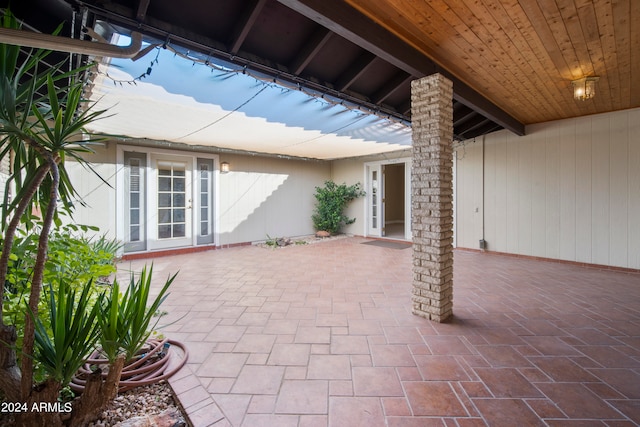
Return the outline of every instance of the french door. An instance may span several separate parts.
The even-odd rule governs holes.
[[[135,252],[149,250],[156,250],[214,243],[214,169],[216,165],[215,159],[175,154],[171,152],[143,152],[123,151],[124,173],[120,192],[123,202],[122,227],[119,233],[124,244],[124,252]]]
[[[150,201],[150,210],[148,218],[149,240],[149,249],[162,249],[174,247],[188,246],[193,243],[193,202],[192,181],[193,159],[189,157],[151,155],[152,169],[149,189]]]

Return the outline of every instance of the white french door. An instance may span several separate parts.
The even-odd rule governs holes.
[[[163,249],[173,247],[189,246],[193,244],[193,188],[192,184],[193,158],[173,155],[169,156],[152,154],[151,159],[152,165],[148,196],[149,206],[148,215],[149,249]]]

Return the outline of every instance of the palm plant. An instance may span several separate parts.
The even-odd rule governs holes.
[[[49,53],[41,50],[23,50],[18,46],[0,45],[0,158],[13,153],[12,174],[9,181],[15,187],[15,196],[11,202],[6,197],[2,212],[4,236],[0,258],[0,302],[3,298],[9,260],[16,231],[22,222],[29,226],[33,212],[39,211],[43,214],[27,309],[35,316],[26,315],[20,371],[16,368],[12,345],[16,339],[15,329],[4,323],[0,303],[0,341],[5,345],[0,345],[0,388],[8,399],[27,402],[33,394],[33,358],[35,326],[43,279],[50,232],[57,215],[58,198],[67,209],[76,193],[65,167],[65,161],[70,158],[87,165],[82,156],[91,151],[90,146],[95,140],[81,138],[85,127],[104,113],[86,108],[83,96],[83,84],[79,77],[88,67],[65,71],[63,63],[51,66],[42,65]],[[8,11],[1,20],[4,27],[19,28],[19,23]]]

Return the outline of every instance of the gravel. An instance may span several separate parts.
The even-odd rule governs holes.
[[[172,420],[172,423],[162,425],[185,426],[187,418],[176,401],[172,390],[166,381],[150,385],[137,387],[119,395],[109,404],[96,421],[91,423],[86,427],[103,427],[122,426],[123,421],[128,426],[157,426],[149,416],[168,412],[177,412],[177,420]],[[13,415],[6,413],[0,413],[0,427],[8,427],[14,425]],[[134,423],[137,419],[140,423]]]
[[[182,414],[182,425],[187,425],[184,421],[186,417],[177,403],[174,397],[173,392],[169,385],[165,382],[138,387],[118,395],[107,407],[100,416],[99,419],[88,425],[88,427],[104,427],[117,426],[121,423],[136,417],[143,417],[158,414],[169,409],[175,409]]]

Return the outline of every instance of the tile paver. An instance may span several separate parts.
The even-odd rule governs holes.
[[[249,246],[156,259],[153,280],[159,284],[168,274],[180,271],[161,310],[168,312],[162,321],[170,325],[161,332],[185,344],[192,354],[186,366],[169,380],[194,426],[368,426],[425,426],[582,425],[640,426],[640,274],[599,270],[572,265],[456,250],[454,262],[454,318],[447,324],[432,323],[411,314],[411,249],[391,249],[362,244],[366,239],[356,237],[275,250]],[[146,261],[122,262],[119,269],[139,271]]]

